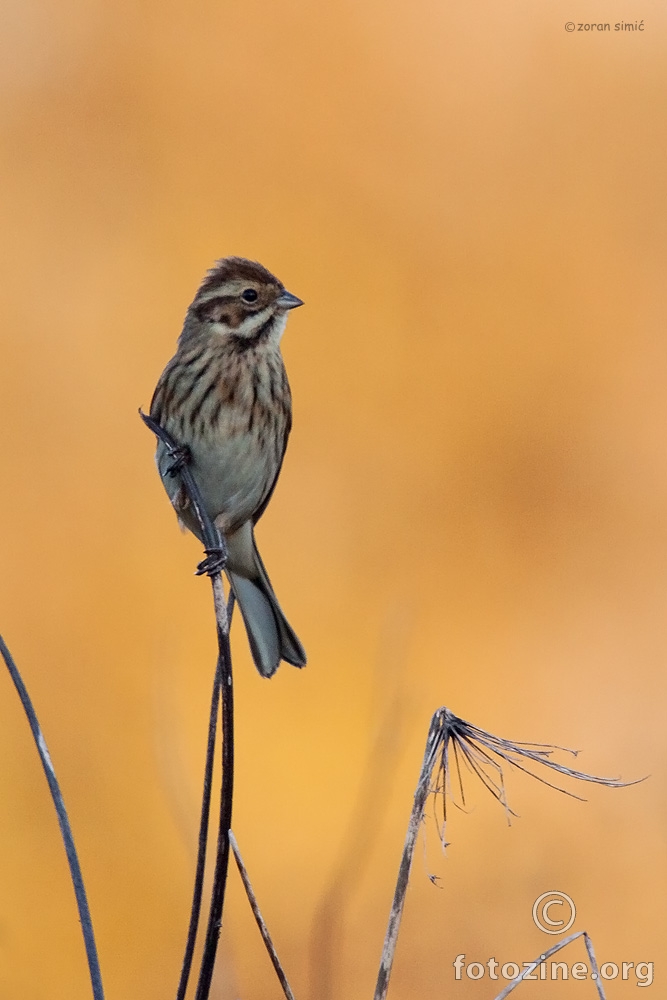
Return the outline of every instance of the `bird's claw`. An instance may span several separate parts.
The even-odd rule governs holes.
[[[168,475],[173,476],[177,475],[184,466],[188,465],[191,461],[192,457],[190,449],[187,445],[181,445],[171,451],[171,455],[172,461],[166,471]]]
[[[215,548],[205,548],[206,558],[199,563],[195,571],[195,575],[207,575],[211,577],[215,576],[224,570],[227,562],[227,552],[225,546],[216,546]]]

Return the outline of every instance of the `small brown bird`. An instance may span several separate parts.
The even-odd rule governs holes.
[[[152,399],[150,415],[189,452],[189,466],[200,489],[207,512],[227,541],[228,559],[226,571],[245,624],[254,661],[262,677],[272,677],[282,659],[300,668],[307,662],[304,649],[280,608],[255,543],[253,527],[264,512],[275,487],[283,461],[292,420],[291,393],[279,346],[289,310],[304,304],[259,263],[230,256],[221,260],[208,272],[188,310],[175,354],[161,375]],[[178,477],[170,474],[171,461],[164,445],[158,441],[156,459],[160,476],[180,521],[202,541],[199,525]]]

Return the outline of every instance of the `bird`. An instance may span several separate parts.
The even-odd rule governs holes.
[[[300,668],[306,665],[305,651],[279,604],[255,542],[254,526],[267,508],[279,477],[292,424],[291,391],[279,345],[291,310],[304,304],[259,262],[232,256],[218,260],[206,274],[187,311],[175,354],[160,376],[151,402],[150,416],[175,439],[200,490],[206,512],[222,534],[228,551],[225,570],[244,622],[254,663],[262,677],[272,677],[282,660]],[[161,479],[182,527],[203,541],[200,525],[165,444],[158,438],[156,462]]]

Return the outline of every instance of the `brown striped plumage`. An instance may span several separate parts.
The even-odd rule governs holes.
[[[279,346],[289,310],[302,303],[260,264],[239,258],[225,258],[209,271],[189,308],[175,354],[160,377],[151,405],[151,416],[190,451],[192,469],[208,512],[226,538],[229,555],[227,572],[244,617],[255,662],[262,676],[271,676],[282,658],[300,667],[306,663],[303,648],[282,614],[255,546],[253,528],[268,503],[280,471],[291,426],[291,394]],[[181,522],[200,538],[199,528],[177,476],[168,475],[169,458],[159,442],[156,457],[160,475]]]

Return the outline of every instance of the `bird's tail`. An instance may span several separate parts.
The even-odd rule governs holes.
[[[306,656],[302,645],[280,607],[253,539],[255,571],[251,580],[247,575],[228,569],[227,574],[244,621],[254,662],[262,677],[272,677],[282,659],[297,667],[306,666]]]

